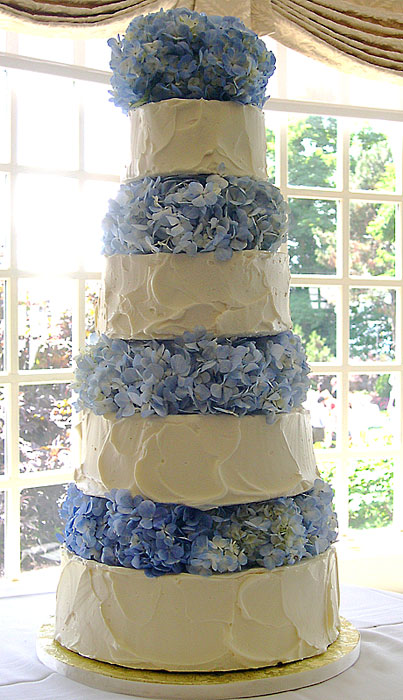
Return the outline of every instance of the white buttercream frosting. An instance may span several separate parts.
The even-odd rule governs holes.
[[[56,626],[55,639],[64,646],[85,656],[128,667],[150,669],[213,671],[261,667],[321,654],[337,637],[339,631],[337,565],[334,547],[323,554],[291,566],[285,566],[271,571],[261,568],[230,574],[220,574],[206,577],[189,574],[167,575],[151,579],[146,577],[143,571],[111,566],[85,560],[64,550],[62,554],[62,571],[57,593]]]
[[[129,339],[171,338],[200,326],[217,336],[267,335],[279,333],[292,327],[289,311],[289,278],[288,256],[282,253],[249,250],[234,253],[231,259],[224,262],[217,261],[213,253],[202,253],[192,257],[185,254],[116,255],[106,258],[97,313],[97,327],[99,332],[106,333],[109,337]]]
[[[240,176],[246,175],[259,179],[266,179],[266,141],[264,116],[262,110],[252,105],[243,105],[235,102],[198,99],[175,99],[145,104],[135,109],[131,114],[131,162],[127,172],[127,178],[131,179],[151,175],[163,175],[181,173],[217,173],[220,165],[224,164],[226,174]]]
[[[77,486],[84,492],[92,495],[103,496],[113,488],[127,489],[134,495],[139,494],[158,502],[184,503],[196,507],[241,503],[265,500],[285,495],[295,495],[311,488],[318,475],[313,449],[309,414],[301,408],[280,416],[270,426],[263,415],[236,416],[228,415],[201,415],[195,414],[142,417],[138,414],[116,420],[113,415],[97,416],[90,412],[82,412],[79,426],[82,436],[82,450],[81,463],[74,473]]]

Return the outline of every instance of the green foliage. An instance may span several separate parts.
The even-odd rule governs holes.
[[[53,383],[51,384],[28,384],[21,386],[19,397],[19,419],[20,437],[19,442],[21,470],[26,472],[70,468],[70,432],[71,414],[70,391],[67,383]],[[64,486],[57,485],[23,490],[21,494],[21,545],[22,555],[21,566],[24,571],[57,563],[57,534],[61,527],[58,511],[57,501],[64,492]],[[38,346],[32,358],[31,343],[34,342],[29,325],[30,313],[30,300],[24,303],[27,322],[26,334],[20,337],[20,369],[36,369],[61,368],[69,365],[71,357],[71,316],[67,311],[62,315],[55,335],[51,336]],[[42,306],[46,309],[46,301]]]
[[[290,198],[289,202],[290,210],[289,237],[290,269],[293,274],[336,274],[336,242],[337,206],[334,201],[321,199]]]
[[[291,316],[294,322],[294,330],[301,337],[302,341],[306,348],[308,359],[313,362],[324,361],[336,355],[336,316],[334,307],[325,304],[323,308],[313,310],[308,287],[293,287],[290,296],[290,304]]]
[[[329,347],[327,347],[323,339],[316,330],[313,330],[310,335],[305,347],[308,359],[312,362],[324,362],[328,361],[333,357],[332,352]]]
[[[318,199],[299,199],[293,198],[289,201],[290,207],[289,245],[291,270],[293,274],[330,274],[335,272],[336,262],[336,242],[335,238],[337,215],[336,203],[330,200]],[[288,129],[288,177],[290,184],[308,187],[335,187],[337,139],[337,120],[316,116],[311,116],[304,119],[290,121]]]
[[[266,153],[268,178],[270,182],[275,182],[275,163],[276,159],[275,154],[275,135],[274,131],[266,127],[266,137],[267,151]]]
[[[306,118],[289,122],[288,133],[288,180],[291,185],[310,187],[335,187],[337,140],[337,119],[318,116],[310,116]]]
[[[395,272],[395,206],[388,203],[365,202],[363,203],[353,202],[350,208],[350,250],[351,268],[354,274],[378,276],[383,275],[393,276]]]
[[[290,199],[290,221],[289,244],[291,272],[295,274],[335,274],[337,254],[337,202],[321,199],[319,190],[317,199],[295,198]],[[330,188],[336,185],[337,162],[337,119],[316,116],[310,116],[302,119],[290,120],[288,130],[288,168],[290,184],[297,186]],[[395,275],[395,206],[389,203],[356,201],[351,205],[350,220],[350,252],[352,273],[362,275]],[[352,355],[357,359],[388,359],[393,357],[395,340],[396,295],[361,289],[352,295],[350,328]],[[350,179],[352,188],[376,191],[395,191],[395,170],[393,156],[387,135],[364,123],[352,134],[350,148]],[[333,308],[313,308],[305,291],[299,290],[291,301],[292,319],[301,330],[302,341],[309,347],[311,360],[320,361],[335,355],[335,313]],[[269,148],[273,149],[273,138],[270,131]]]
[[[39,567],[57,563],[58,559],[57,549],[58,545],[57,534],[62,535],[62,525],[59,514],[59,503],[66,490],[66,485],[53,485],[44,487],[24,489],[21,493],[21,567],[24,572]]]
[[[395,175],[395,169],[393,159],[388,140],[387,135],[381,132],[375,132],[371,125],[365,124],[361,129],[351,134],[350,143],[350,184],[352,189],[363,190],[389,190],[394,189]]]
[[[352,269],[355,273],[367,275],[393,275],[395,270],[395,206],[389,203],[365,202],[356,202],[352,205],[350,219],[351,257]],[[374,131],[371,126],[367,125],[351,135],[350,150],[350,174],[351,186],[355,189],[379,191],[380,190],[395,191],[395,168],[392,154],[386,134]]]
[[[334,488],[334,481],[336,473],[336,462],[324,462],[318,464],[318,468],[322,479],[323,479],[328,483]],[[317,443],[319,448],[323,443]]]
[[[69,432],[69,427],[71,419],[70,393],[67,384],[25,385],[20,392],[20,458],[22,471],[27,471],[49,469],[68,468],[70,443]]]
[[[383,291],[369,288],[352,290],[350,305],[350,338],[351,354],[354,358],[386,361],[394,358],[395,334],[396,291]]]
[[[357,460],[354,471],[349,479],[349,526],[356,529],[365,529],[383,527],[391,524],[393,516],[393,461],[389,459],[382,459],[378,461],[371,461]]]
[[[383,398],[390,398],[390,393],[392,388],[389,382],[390,378],[390,374],[380,374],[377,378],[375,384],[375,390],[378,395]]]

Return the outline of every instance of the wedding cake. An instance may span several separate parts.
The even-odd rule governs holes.
[[[302,408],[308,386],[308,366],[299,338],[292,332],[289,311],[289,271],[286,251],[287,208],[278,189],[267,181],[264,105],[266,84],[275,67],[275,58],[258,37],[234,17],[210,17],[181,9],[134,18],[123,37],[111,41],[112,97],[131,119],[131,154],[126,177],[104,220],[105,265],[97,311],[97,333],[77,359],[76,387],[82,445],[82,456],[62,509],[66,521],[60,582],[58,586],[55,639],[65,647],[88,657],[133,668],[185,671],[214,671],[263,667],[321,654],[337,638],[339,629],[337,564],[333,545],[337,532],[331,488],[320,479],[314,458],[309,414]]]

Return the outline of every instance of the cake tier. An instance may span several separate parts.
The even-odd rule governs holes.
[[[120,665],[135,668],[187,671],[213,671],[261,667],[308,657],[322,653],[337,638],[339,630],[337,564],[334,547],[324,553],[291,566],[286,566],[270,571],[258,568],[231,574],[220,574],[206,577],[189,574],[167,575],[149,580],[143,572],[87,561],[62,549],[62,570],[57,592],[55,639],[64,646],[85,656]]]
[[[236,252],[230,260],[223,263],[216,260],[214,253],[200,254],[194,257],[161,253],[150,255],[115,255],[105,259],[105,268],[97,312],[97,330],[113,338],[136,339],[173,338],[200,326],[213,335],[226,337],[275,334],[291,328],[291,320],[289,312],[289,281],[288,256],[282,253],[271,253],[253,250]]]
[[[131,112],[131,162],[127,171],[127,180],[150,175],[163,175],[181,173],[217,173],[222,167],[227,174],[240,176],[248,175],[258,179],[266,179],[266,141],[264,115],[258,107],[231,102],[199,99],[171,99],[160,102],[148,103]]]
[[[185,504],[196,507],[224,505],[266,500],[285,495],[294,495],[310,489],[318,475],[313,450],[309,414],[301,408],[278,417],[274,424],[268,425],[264,415],[238,417],[229,415],[173,415],[162,418],[155,416],[144,419],[138,414],[117,421],[113,415],[97,416],[87,410],[81,414],[79,427],[83,446],[80,466],[76,469],[74,477],[78,487],[85,493],[102,497],[114,488],[129,490],[132,496],[139,494],[154,501]]]

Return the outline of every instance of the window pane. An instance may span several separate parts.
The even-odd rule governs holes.
[[[107,40],[103,38],[101,39],[90,39],[85,41],[85,65],[98,70],[109,71],[109,64],[111,57],[111,50],[107,44]]]
[[[4,280],[0,280],[0,371],[5,371],[5,315],[6,293],[6,284]]]
[[[5,70],[0,70],[0,132],[1,136],[0,141],[0,162],[4,163],[8,163],[10,159],[10,135],[11,131],[10,122],[10,95],[8,75]]]
[[[350,270],[353,275],[372,276],[395,276],[395,235],[396,205],[392,203],[353,201],[350,205]]]
[[[17,71],[14,78],[17,95],[18,114],[17,129],[17,159],[19,164],[44,168],[65,169],[72,170],[78,167],[78,111],[76,89],[74,81],[64,78],[22,71]],[[46,195],[50,194],[45,190]]]
[[[68,280],[24,279],[19,281],[18,291],[19,295],[18,322],[19,328],[19,366],[21,370],[36,369],[57,369],[71,366],[72,354],[72,283]]]
[[[324,448],[335,448],[338,435],[339,416],[340,406],[337,394],[338,379],[337,375],[316,375],[312,374],[310,377],[310,388],[307,395],[307,400],[303,405],[310,412],[314,446],[319,449]]]
[[[265,116],[266,126],[266,138],[267,150],[266,157],[268,178],[270,182],[275,183],[275,165],[276,161],[275,150],[275,133],[272,127],[273,123],[273,114],[267,111],[264,112]]]
[[[352,288],[350,292],[350,357],[353,362],[366,361],[386,361],[395,359],[396,306],[396,291],[391,289],[359,288]]]
[[[0,389],[0,475],[4,475],[6,470],[6,458],[5,454],[6,444],[6,417],[7,415],[4,388],[2,386]]]
[[[388,109],[392,109],[403,110],[403,97],[401,85],[395,84],[386,80],[376,80],[376,90],[374,90],[374,80],[370,78],[365,78],[360,75],[349,75],[343,74],[343,82],[348,91],[347,94],[347,99],[349,104],[362,106],[366,108],[371,107],[379,108],[381,106],[387,106]],[[343,98],[340,102],[345,102],[346,98]]]
[[[87,339],[91,333],[95,331],[95,309],[99,293],[99,286],[100,284],[98,280],[87,280],[85,290],[85,325],[86,335]]]
[[[337,286],[326,287],[310,286],[308,287],[291,287],[290,294],[290,308],[294,332],[300,336],[310,362],[325,362],[336,358],[336,308],[338,304],[339,290]]]
[[[395,123],[360,121],[353,123],[350,138],[350,188],[357,190],[378,190],[394,192],[396,188],[396,170],[395,165],[401,137],[401,124]]]
[[[328,483],[335,489],[335,483],[336,471],[338,468],[338,464],[336,461],[324,460],[320,459],[318,462],[318,469],[322,478]]]
[[[324,103],[344,102],[343,82],[348,78],[337,70],[317,60],[312,59],[296,51],[287,48],[286,53],[287,68],[286,73],[287,84],[286,85],[288,99],[299,100],[318,101]]]
[[[71,413],[71,392],[68,384],[62,383],[57,384],[25,385],[20,387],[19,401],[20,431],[20,472],[28,472],[71,468],[70,451]]]
[[[58,565],[60,561],[60,546],[57,536],[62,534],[63,526],[59,513],[59,504],[66,491],[67,484],[23,489],[21,493],[21,568],[23,572],[35,569],[39,569]]]
[[[400,419],[398,406],[399,376],[395,373],[378,373],[350,375],[349,390],[349,427],[350,445],[355,448],[381,448],[398,443],[400,434]]]
[[[110,101],[110,97],[107,86],[86,83],[84,89],[84,107],[85,129],[84,151],[85,167],[88,172],[115,174],[119,175],[123,173],[129,152],[129,119],[117,108]]]
[[[101,254],[103,233],[102,228],[102,222],[108,208],[108,200],[115,196],[120,183],[111,182],[87,181],[84,185],[83,190],[83,205],[81,223],[82,232],[81,247],[82,262],[86,270],[95,272],[102,270],[103,259]]]
[[[0,224],[0,268],[8,267],[8,240],[10,227],[9,192],[9,175],[6,173],[0,173],[0,209],[1,213]]]
[[[52,61],[66,63],[73,63],[74,59],[74,40],[61,38],[60,36],[53,38],[41,36],[35,36],[20,33],[18,36],[18,42],[19,54],[22,55]]]
[[[310,115],[305,118],[290,116],[288,126],[288,181],[290,185],[309,187],[336,187],[337,151],[337,122],[335,118]]]
[[[394,462],[391,458],[381,458],[377,459],[359,459],[351,461],[349,467],[349,527],[356,529],[378,528],[391,525],[393,517],[393,484]]]
[[[5,515],[5,495],[4,491],[0,491],[0,577],[4,576],[4,547]]]
[[[334,200],[330,200],[295,198],[289,198],[289,204],[290,208],[289,239],[290,269],[292,274],[311,274],[332,275],[336,274],[337,234],[337,217],[338,203]]]
[[[78,224],[80,214],[78,207],[78,184],[75,179],[66,177],[22,174],[17,177],[16,192],[15,220],[17,236],[17,259],[19,268],[36,272],[43,271],[63,271],[77,268],[77,252],[80,248],[80,238]]]

